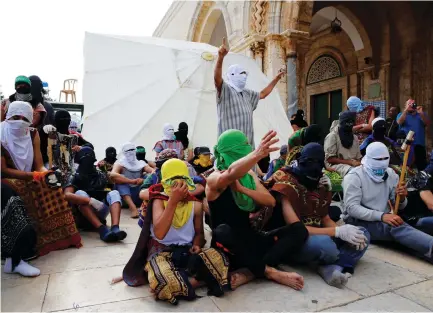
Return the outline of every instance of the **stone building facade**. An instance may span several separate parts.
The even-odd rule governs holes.
[[[267,76],[274,77],[282,66],[286,68],[288,75],[277,85],[283,104],[289,115],[301,107],[306,112],[307,120],[327,126],[344,107],[347,97],[354,95],[387,108],[391,105],[402,107],[410,96],[428,112],[433,121],[433,2],[325,1],[174,1],[153,36],[209,43],[219,47],[223,37],[228,38],[230,50],[252,57]],[[331,28],[331,21],[341,22],[341,30]]]

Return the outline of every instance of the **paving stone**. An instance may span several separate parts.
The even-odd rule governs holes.
[[[370,257],[370,254],[378,249],[373,249],[372,251],[368,251],[360,261],[356,267],[354,276],[349,281],[347,285],[348,288],[364,296],[369,296],[412,284],[418,282],[425,280],[426,279],[418,274],[382,261],[376,258]]]
[[[113,277],[121,275],[124,266],[117,266],[100,269],[95,269],[76,271],[50,275],[50,279],[44,304],[43,311],[50,311],[71,309],[78,306],[81,307],[112,302],[115,300],[119,301],[146,297],[151,295],[147,286],[135,287],[130,287],[122,282],[112,285],[109,283]]]
[[[219,312],[217,307],[209,297],[205,297],[191,301],[180,301],[178,305],[172,305],[165,302],[157,301],[151,297],[143,298],[115,302],[92,306],[82,307],[75,309],[64,311],[61,312]]]
[[[363,299],[343,306],[331,308],[324,312],[355,312],[359,311],[366,312],[385,312],[389,311],[400,312],[430,312],[427,309],[410,300],[390,292]]]
[[[25,278],[14,274],[14,278],[10,277],[9,279],[3,279],[3,273],[2,273],[1,296],[1,312],[23,312],[36,311],[40,312],[42,307],[43,302],[48,283],[49,275],[43,275],[33,278]]]
[[[305,285],[303,291],[296,291],[288,287],[269,281],[258,280],[240,287],[236,290],[227,294],[220,298],[212,298],[221,311],[313,311],[322,310],[332,306],[340,305],[362,298],[356,293],[347,289],[339,289],[330,286],[325,283],[320,276],[306,269],[302,269],[296,268],[296,272],[304,276]],[[284,266],[285,271],[290,267]]]
[[[394,292],[419,304],[433,311],[433,280],[428,280],[430,281],[423,282],[413,285],[399,289]]]
[[[135,244],[115,243],[107,247],[99,247],[87,248],[83,247],[79,249],[73,248],[63,250],[55,251],[32,261],[32,265],[40,269],[43,274],[57,273],[97,268],[102,268],[123,265],[127,262],[132,254]]]
[[[418,273],[427,277],[433,277],[433,265],[425,261],[414,256],[408,254],[404,252],[382,247],[378,247],[368,252],[368,256],[376,258],[381,260],[409,270],[410,271]]]

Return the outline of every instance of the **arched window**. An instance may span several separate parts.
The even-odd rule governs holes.
[[[338,77],[342,77],[341,69],[337,61],[332,57],[328,55],[322,55],[314,61],[309,70],[307,76],[307,85],[316,83]]]

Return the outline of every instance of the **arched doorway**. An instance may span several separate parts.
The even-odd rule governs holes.
[[[317,124],[321,127],[323,132],[327,133],[331,125],[332,121],[336,120],[343,107],[343,93],[345,94],[346,85],[344,80],[342,68],[337,60],[331,54],[322,54],[312,63],[308,71],[306,79],[307,93],[309,96],[310,119],[311,123]]]

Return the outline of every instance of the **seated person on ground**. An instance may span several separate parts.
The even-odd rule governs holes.
[[[296,164],[291,162],[296,162],[300,155],[300,152],[305,145],[309,143],[314,142],[319,143],[322,139],[321,130],[320,126],[316,124],[313,124],[309,126],[301,129],[295,132],[291,136],[288,141],[288,154],[286,160],[286,165],[293,165]]]
[[[77,155],[79,164],[78,170],[64,189],[66,199],[72,204],[77,205],[80,213],[77,223],[79,226],[90,223],[93,228],[98,229],[101,240],[108,242],[112,242],[125,239],[127,234],[119,229],[120,216],[121,212],[121,198],[118,190],[110,191],[106,190],[109,183],[109,173],[104,173],[98,170],[94,164],[96,160],[94,152],[90,147],[83,147]],[[106,225],[106,219],[109,213],[111,213],[111,230]],[[86,219],[83,222],[82,218]]]
[[[284,224],[291,224],[301,221],[306,227],[310,235],[300,252],[291,255],[289,260],[300,263],[319,263],[318,272],[329,285],[341,288],[347,283],[349,275],[353,274],[355,265],[364,254],[367,248],[369,240],[369,234],[365,229],[351,225],[337,226],[328,213],[331,200],[331,184],[329,178],[323,174],[325,153],[322,146],[317,143],[308,143],[302,150],[297,167],[285,167],[276,172],[273,176],[274,184],[272,190],[281,197],[280,204],[274,209],[270,224],[274,224],[273,228],[280,227]]]
[[[140,188],[140,192],[139,196],[141,200],[145,201],[149,201],[149,193],[148,189],[153,185],[160,183],[162,178],[161,173],[161,169],[163,164],[167,161],[171,159],[178,159],[177,154],[175,150],[171,149],[164,149],[158,156],[155,163],[156,167],[155,171],[147,176]],[[192,193],[193,196],[198,196],[204,192],[204,179],[198,176],[191,177],[196,185],[195,189]]]
[[[361,154],[365,156],[366,147],[373,142],[382,142],[387,147],[390,152],[390,165],[400,165],[402,162],[401,158],[397,150],[399,148],[396,142],[385,136],[386,130],[386,121],[382,118],[375,118],[372,122],[373,129],[373,133],[368,136],[363,142],[360,147]]]
[[[1,124],[1,170],[2,182],[12,188],[24,202],[28,214],[36,226],[38,240],[36,249],[38,255],[43,255],[55,250],[67,248],[71,246],[81,247],[81,238],[75,225],[71,209],[65,199],[56,176],[47,170],[43,165],[38,131],[30,127],[33,116],[33,109],[27,102],[15,101],[10,104],[5,120]],[[53,208],[57,209],[53,213]]]
[[[107,147],[105,153],[106,157],[102,160],[98,162],[96,166],[97,166],[99,170],[105,173],[110,172],[112,171],[114,163],[117,161],[117,152],[115,148],[113,147]]]
[[[394,207],[396,195],[399,194],[401,202],[398,209],[403,210],[407,205],[407,190],[405,186],[398,186],[399,177],[392,169],[388,168],[389,162],[389,152],[385,145],[379,142],[374,142],[367,147],[366,154],[362,160],[362,166],[358,167],[347,174],[343,181],[344,199],[344,209],[343,211],[344,219],[347,223],[363,227],[369,232],[372,241],[393,241],[399,243],[408,248],[411,249],[421,257],[426,258],[428,261],[433,262],[433,237],[416,229],[403,221],[401,217],[392,213],[389,207],[389,201]]]
[[[228,289],[228,263],[223,253],[212,248],[203,250],[204,240],[203,213],[202,204],[189,193],[195,189],[194,184],[188,174],[187,166],[183,161],[176,159],[170,159],[162,165],[161,173],[162,177],[161,184],[151,187],[151,201],[149,205],[150,209],[147,213],[152,215],[152,220],[150,228],[151,238],[149,244],[150,249],[145,268],[148,276],[149,286],[157,299],[167,301],[176,305],[179,299],[191,300],[196,298],[195,289],[202,281],[208,286],[208,295],[223,296],[224,289]]]
[[[359,147],[358,138],[353,133],[352,129],[355,122],[356,114],[355,112],[345,111],[340,113],[338,126],[331,128],[330,133],[326,136],[324,144],[325,156],[326,167],[336,171],[342,178],[351,170],[361,165],[360,161],[362,157]]]
[[[131,212],[131,218],[138,218],[139,216],[137,206],[139,207],[141,203],[139,196],[140,187],[143,182],[143,176],[144,172],[152,174],[153,170],[145,161],[137,160],[136,153],[136,147],[134,144],[127,142],[122,147],[122,151],[123,155],[121,159],[117,160],[113,167],[112,173],[120,174],[112,177],[117,189],[121,196],[128,206]]]
[[[156,165],[155,166],[155,162],[151,161],[148,161],[146,158],[146,149],[142,146],[137,146],[136,149],[136,154],[137,160],[141,160],[146,162],[151,168],[155,169]]]
[[[4,273],[17,273],[26,277],[34,277],[40,275],[40,270],[25,262],[24,259],[34,257],[37,239],[37,235],[32,222],[27,213],[25,203],[8,185],[1,183],[1,230],[2,234],[1,239],[1,257],[5,258],[4,269]]]
[[[211,156],[210,148],[202,146],[204,147],[198,147],[194,148],[194,154],[193,158],[190,162],[190,163],[193,167],[197,173],[199,175],[209,170],[209,169],[213,168],[213,162]]]
[[[155,145],[153,149],[153,151],[155,151],[157,157],[161,151],[165,149],[174,149],[177,153],[179,159],[183,159],[184,155],[184,150],[185,148],[180,140],[177,140],[175,135],[174,128],[171,124],[166,123],[164,126],[163,131],[163,135],[162,140],[158,141]]]
[[[286,160],[287,156],[287,145],[282,145],[280,149],[280,154],[279,158],[275,159],[270,162],[269,167],[267,173],[264,177],[263,180],[267,180],[270,179],[275,172],[285,165]]]
[[[302,289],[304,285],[303,277],[296,273],[283,272],[277,269],[277,265],[288,259],[289,255],[300,250],[308,236],[308,232],[302,223],[298,222],[284,228],[274,234],[262,235],[251,227],[249,215],[259,206],[275,207],[275,199],[261,183],[256,175],[252,170],[259,160],[279,149],[271,146],[277,142],[276,132],[271,131],[266,134],[257,148],[253,151],[247,137],[240,130],[227,130],[221,134],[214,149],[217,170],[212,173],[207,179],[206,190],[206,196],[210,211],[210,222],[212,230],[212,241],[211,246],[221,248],[229,254],[231,269],[244,269],[231,275],[231,287],[234,289],[256,277],[269,279],[298,290]]]
[[[422,170],[409,180],[408,185],[408,204],[399,214],[406,223],[428,234],[433,235],[433,177]]]

